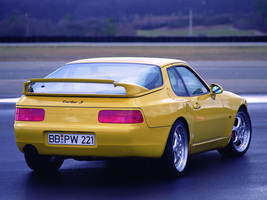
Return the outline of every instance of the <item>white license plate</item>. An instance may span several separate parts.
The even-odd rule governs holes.
[[[94,146],[95,144],[95,137],[94,135],[86,134],[65,134],[49,133],[48,136],[48,144],[55,145],[77,145]]]

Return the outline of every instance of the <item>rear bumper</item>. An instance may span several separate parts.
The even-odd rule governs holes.
[[[61,126],[57,124],[42,124],[42,122],[24,122],[16,121],[14,126],[17,146],[22,153],[23,151],[23,147],[28,144],[33,145],[41,155],[54,155],[72,157],[80,157],[78,156],[87,157],[143,157],[158,158],[162,156],[171,127],[149,128],[146,123],[138,124],[101,124],[101,126],[89,126],[78,124],[74,126],[72,125],[67,125]],[[52,133],[86,134],[95,134],[95,146],[64,145],[48,145],[48,133]]]

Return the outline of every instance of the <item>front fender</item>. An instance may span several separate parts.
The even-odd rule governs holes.
[[[235,120],[237,112],[241,106],[245,106],[247,110],[247,103],[245,99],[235,94],[230,92],[224,91],[223,93],[219,95],[223,103],[226,118],[228,118],[227,123],[228,121],[224,136],[225,135],[230,137]]]

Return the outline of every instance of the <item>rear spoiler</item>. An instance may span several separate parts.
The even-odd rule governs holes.
[[[31,96],[89,96],[118,97],[133,97],[142,95],[150,90],[146,88],[135,84],[120,82],[115,82],[114,80],[102,79],[82,79],[62,78],[40,78],[38,79],[32,79],[31,78],[29,82],[24,82],[23,93],[24,95]],[[65,94],[57,93],[34,93],[32,86],[34,84],[38,82],[62,82],[83,83],[94,83],[113,84],[115,88],[116,87],[119,86],[124,87],[126,91],[126,95],[124,94],[73,94],[69,93]]]

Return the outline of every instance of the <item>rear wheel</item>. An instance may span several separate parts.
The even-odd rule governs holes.
[[[39,155],[37,151],[34,147],[29,145],[25,148],[24,149],[24,154],[26,162],[29,168],[30,168],[35,171],[42,172],[54,172],[58,170],[62,165],[64,161],[64,159],[62,159],[56,156],[47,156]]]
[[[188,155],[188,139],[187,130],[183,122],[181,121],[177,121],[173,126],[169,135],[169,136],[165,149],[164,153],[161,160],[161,163],[164,168],[166,173],[173,176],[177,176],[181,175],[184,171],[187,163]]]
[[[251,128],[251,121],[248,112],[244,109],[240,109],[237,114],[236,117],[234,125],[232,131],[231,139],[226,147],[218,150],[222,155],[231,156],[242,156],[246,153],[248,149],[250,144],[252,131]]]

